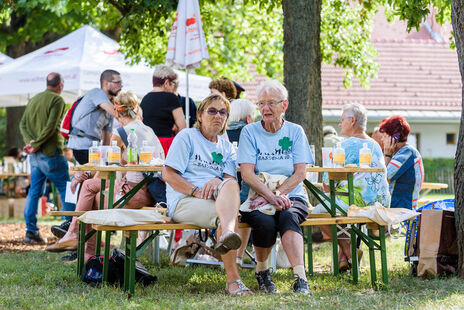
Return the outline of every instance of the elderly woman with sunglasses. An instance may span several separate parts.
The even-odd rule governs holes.
[[[247,125],[241,131],[238,158],[243,179],[257,195],[250,197],[250,210],[245,211],[241,207],[242,221],[249,223],[252,228],[252,239],[256,254],[257,264],[255,275],[259,285],[259,289],[269,293],[277,293],[276,286],[271,280],[270,271],[266,263],[279,231],[285,252],[292,266],[294,277],[293,292],[307,295],[311,295],[306,277],[304,266],[304,247],[302,231],[300,225],[308,215],[308,203],[307,195],[302,183],[305,178],[306,170],[306,165],[313,162],[312,156],[307,139],[302,127],[283,119],[282,115],[288,107],[288,92],[282,84],[275,80],[268,80],[261,84],[257,90],[259,110],[262,116],[262,121]],[[262,173],[266,173],[272,176],[286,178],[274,191],[264,183],[259,177]],[[273,215],[257,210],[266,205],[272,205],[276,210]]]
[[[236,250],[241,246],[241,238],[236,232],[238,228],[237,216],[240,203],[238,183],[235,179],[236,175],[236,155],[232,144],[223,138],[230,109],[229,101],[220,94],[212,94],[203,100],[197,111],[197,121],[193,128],[185,129],[175,137],[165,162],[162,175],[167,184],[167,198],[169,214],[173,221],[179,223],[196,225],[205,228],[218,228],[218,242],[215,249],[221,256],[226,273],[226,293],[236,296],[252,294],[250,290],[244,285],[239,276],[236,264]]]

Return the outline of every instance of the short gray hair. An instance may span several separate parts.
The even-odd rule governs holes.
[[[337,132],[333,126],[328,125],[323,127],[323,134],[324,136],[330,134],[338,135],[337,134]]]
[[[256,110],[256,106],[253,103],[246,99],[236,99],[231,101],[231,109],[229,117],[228,124],[235,123],[233,122],[245,121],[248,115],[250,115],[253,119]]]
[[[366,108],[362,105],[358,103],[348,103],[343,106],[342,111],[342,112],[346,112],[348,117],[353,117],[356,119],[358,127],[364,130],[366,130],[367,124],[367,112]]]
[[[281,100],[287,100],[288,98],[288,92],[286,88],[278,81],[273,79],[269,79],[260,84],[257,89],[257,95],[258,99],[260,97],[262,93],[274,93],[279,96]]]

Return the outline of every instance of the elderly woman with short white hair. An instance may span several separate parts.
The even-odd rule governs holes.
[[[372,156],[371,163],[371,168],[385,168],[385,163],[382,151],[378,143],[366,134],[367,114],[365,107],[357,103],[350,103],[343,106],[341,118],[339,124],[341,131],[341,135],[349,137],[340,143],[345,152],[345,164],[355,164],[359,167],[359,152],[365,143],[371,151]],[[354,197],[354,203],[360,207],[371,205],[378,202],[387,208],[390,204],[390,197],[388,184],[385,173],[381,172],[373,173],[355,173],[353,177]],[[350,244],[349,240],[340,239],[339,243],[341,250],[339,257],[339,266],[341,273],[351,268],[351,257]],[[338,196],[335,201],[343,210],[348,211],[349,205],[348,196]],[[321,229],[324,236],[322,240],[312,240],[316,242],[330,240],[331,233],[330,226],[322,226]],[[336,191],[341,192],[348,192],[348,182],[344,180],[336,182]],[[312,214],[321,213],[327,213],[327,210],[320,204],[313,209]],[[327,174],[324,177],[324,183],[328,182]]]
[[[241,133],[238,154],[238,161],[240,165],[243,180],[248,184],[256,195],[251,197],[248,212],[241,209],[242,221],[247,222],[252,228],[252,239],[256,254],[257,265],[255,274],[260,290],[269,293],[277,293],[276,287],[272,280],[267,264],[267,260],[279,232],[281,237],[284,250],[292,266],[294,277],[293,292],[306,295],[311,295],[306,277],[304,265],[304,247],[302,231],[300,225],[308,215],[308,203],[307,195],[302,183],[306,174],[306,165],[314,162],[309,146],[307,138],[301,126],[283,119],[283,115],[288,107],[288,92],[282,84],[275,80],[267,80],[259,86],[257,93],[258,97],[258,107],[263,120],[245,126]],[[284,180],[272,190],[259,177],[263,173]],[[271,214],[260,211],[267,205],[273,206],[275,213]]]
[[[253,122],[254,120],[254,116],[256,111],[256,107],[253,103],[248,100],[244,99],[236,99],[231,102],[231,114],[230,114],[227,126],[227,134],[231,142],[239,141],[240,134],[243,127]]]

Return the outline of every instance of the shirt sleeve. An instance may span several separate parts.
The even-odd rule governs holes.
[[[192,143],[190,135],[188,133],[191,131],[187,130],[183,130],[175,137],[171,145],[167,156],[164,165],[172,168],[178,171],[182,174],[186,171],[190,158],[192,155]]]
[[[387,178],[389,181],[393,181],[397,179],[406,171],[414,165],[414,160],[409,160],[413,155],[411,151],[407,151],[405,152],[399,152],[393,156],[393,157],[387,166]]]
[[[167,99],[168,105],[167,105],[169,110],[172,111],[180,107],[181,107],[179,99],[176,95],[168,93],[169,97]]]
[[[293,164],[304,163],[309,164],[314,163],[313,154],[312,156],[307,138],[302,127],[296,127],[296,132],[292,147],[293,157]]]
[[[236,160],[237,156],[235,150],[230,142],[224,141],[227,149],[227,153],[228,155],[225,162],[225,165],[223,173],[231,175],[237,178],[236,171]]]
[[[254,139],[251,134],[248,126],[245,126],[242,130],[240,135],[238,151],[238,163],[240,164],[244,163],[248,163],[256,165],[257,161],[257,152],[256,145]]]

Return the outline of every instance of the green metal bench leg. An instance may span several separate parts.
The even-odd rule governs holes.
[[[167,249],[168,255],[171,255],[172,244],[174,239],[174,232],[172,229],[170,232],[170,235],[168,243],[168,247]]]
[[[388,278],[387,259],[386,249],[385,236],[385,227],[380,225],[379,230],[380,244],[381,248],[380,250],[381,258],[382,274],[382,278],[384,285],[388,285]]]
[[[359,270],[357,252],[356,234],[355,232],[351,227],[353,225],[348,225],[350,226],[350,236],[352,264],[352,275],[354,284],[358,283]]]
[[[308,226],[306,227],[307,235],[307,256],[308,274],[309,276],[313,276],[314,275],[313,266],[313,261],[312,242],[312,226]]]
[[[124,291],[128,291],[129,287],[129,262],[128,258],[130,254],[130,238],[125,234],[127,233],[123,232],[123,237],[125,240],[125,255],[126,255],[124,263],[124,280],[123,289]]]
[[[136,246],[137,240],[137,232],[131,232],[130,241],[130,246],[129,265],[130,263],[129,272],[129,296],[133,295],[135,291],[135,269],[137,254]]]
[[[374,288],[376,288],[376,283],[377,279],[376,274],[376,268],[375,257],[374,244],[372,240],[371,239],[368,245],[369,249],[370,268],[371,276],[371,283]],[[372,230],[368,230],[368,235],[371,236],[372,234]]]
[[[77,275],[80,276],[82,272],[84,265],[84,261],[85,241],[85,236],[86,224],[82,222],[79,222],[78,246],[78,258]]]

